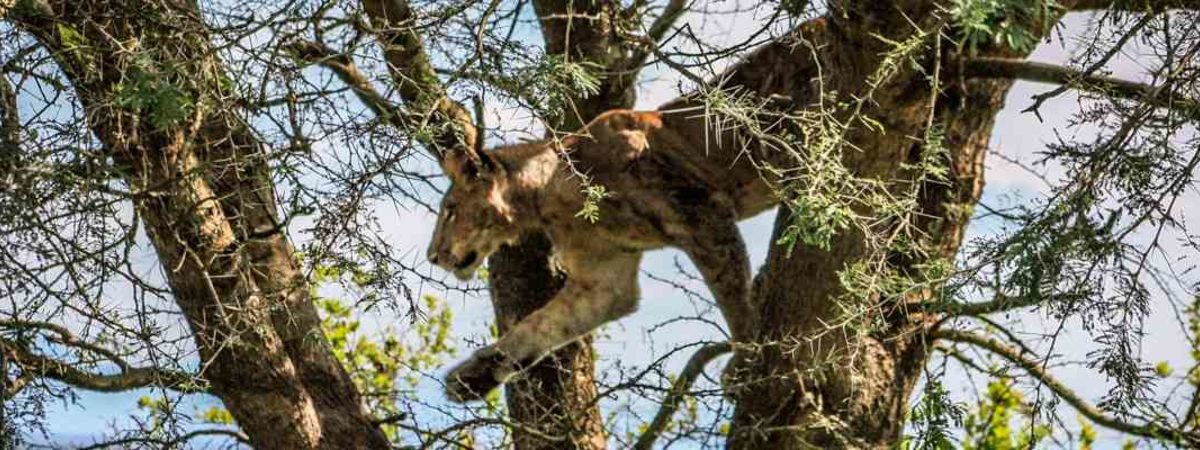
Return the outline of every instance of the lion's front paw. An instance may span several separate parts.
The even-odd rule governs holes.
[[[493,389],[503,383],[505,375],[506,359],[495,347],[490,346],[477,351],[468,359],[452,369],[445,378],[446,394],[450,400],[459,403],[481,400]]]

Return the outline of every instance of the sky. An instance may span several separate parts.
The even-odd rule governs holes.
[[[677,264],[694,273],[685,256],[674,249],[648,252],[642,264],[641,288],[643,297],[638,313],[605,327],[596,343],[602,368],[642,366],[681,344],[705,340],[722,340],[721,332],[693,320],[658,326],[682,315],[700,315],[719,322],[719,314],[692,301],[676,289],[651,277],[675,278]],[[1047,85],[1019,81],[1007,97],[1007,106],[999,117],[991,143],[993,151],[1013,160],[1031,162],[1046,143],[1054,140],[1056,130],[1066,130],[1069,114],[1078,109],[1076,98],[1069,94],[1050,101],[1042,109],[1043,121],[1021,110],[1030,104],[1030,96],[1053,88]],[[136,410],[137,399],[146,392],[139,391],[120,394],[81,393],[76,403],[51,405],[46,421],[53,440],[81,443],[91,442],[91,436],[127,422],[130,415],[140,415]],[[1146,323],[1146,335],[1140,350],[1145,361],[1170,361],[1174,367],[1187,367],[1189,360],[1187,344],[1182,340],[1172,308],[1158,301]],[[443,298],[455,311],[454,330],[462,358],[475,342],[487,341],[492,315],[488,298],[439,290],[427,285],[423,292]],[[984,203],[1002,205],[1039,197],[1046,187],[1040,179],[1016,165],[994,157],[988,159]],[[410,249],[415,259],[421,259],[434,225],[434,215],[417,208],[380,205],[376,212],[388,233],[389,242],[399,249]],[[760,18],[749,12],[715,21],[703,21],[693,14],[684,18],[705,37],[730,43],[742,38]],[[680,93],[680,78],[660,66],[650,69],[640,92],[638,108],[651,109]],[[1066,62],[1076,46],[1074,35],[1090,17],[1075,13],[1064,20],[1063,37],[1041,45],[1030,59],[1058,63]],[[770,241],[774,211],[742,222],[740,228],[756,268],[764,261]],[[1087,399],[1098,400],[1111,386],[1092,372],[1078,367],[1055,367],[1052,371]],[[1075,361],[1096,347],[1075,323],[1068,323],[1063,337],[1055,344],[1055,352]],[[1052,318],[1033,313],[1021,313],[1005,318],[1031,334],[1059,326]],[[1138,48],[1131,48],[1110,67],[1116,76],[1132,79],[1142,78]],[[969,401],[981,381],[952,371],[947,386],[960,400]],[[366,330],[403,329],[407,324],[386,310],[366,314]],[[489,111],[503,127],[520,128],[524,119],[498,106]],[[991,222],[974,222],[968,232],[969,239],[998,231]],[[1102,430],[1097,449],[1118,448],[1123,441],[1112,433]],[[434,382],[421,387],[422,396],[442,395]],[[200,409],[217,403],[209,397],[192,399]],[[671,358],[667,366],[678,370],[686,356]],[[436,268],[425,267],[430,275],[454,281]],[[1179,209],[1195,216],[1200,205],[1193,203]],[[1052,166],[1041,169],[1051,179],[1061,175]],[[690,288],[707,293],[702,285],[692,282]],[[719,370],[720,364],[712,364],[710,371]]]

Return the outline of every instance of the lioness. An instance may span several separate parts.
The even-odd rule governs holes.
[[[443,157],[442,166],[452,183],[441,204],[438,221],[428,253],[429,260],[467,280],[487,256],[529,231],[541,230],[552,239],[555,254],[567,276],[565,287],[543,307],[518,323],[495,344],[478,351],[448,374],[446,387],[449,398],[459,402],[475,400],[546,355],[603,324],[635,312],[639,298],[638,267],[643,251],[669,246],[683,250],[696,265],[711,290],[735,340],[745,337],[755,312],[749,307],[750,271],[748,256],[735,222],[771,207],[776,201],[772,190],[746,159],[705,139],[704,119],[686,115],[616,110],[601,115],[583,129],[567,139],[509,146],[482,152],[458,150]],[[576,216],[588,199],[580,190],[584,180],[605,187],[610,194],[599,202],[599,215],[595,223]],[[701,129],[692,136],[680,136],[679,129]],[[696,151],[709,153],[700,157],[687,157]]]

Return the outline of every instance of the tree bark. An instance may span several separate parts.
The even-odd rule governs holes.
[[[848,295],[839,277],[841,272],[868,255],[866,235],[853,227],[834,235],[827,251],[800,244],[790,253],[784,246],[771,246],[766,263],[756,278],[753,298],[761,319],[753,353],[741,373],[729,447],[736,449],[779,448],[894,448],[900,441],[909,401],[930,353],[926,335],[935,317],[904,310],[902,304],[921,298],[856,298]],[[948,154],[944,161],[950,172],[945,183],[922,183],[917,196],[919,209],[914,215],[923,255],[890,252],[885,259],[888,269],[919,280],[922,264],[938,260],[953,260],[983,185],[983,162],[996,114],[1000,111],[1011,80],[969,80],[935,62],[953,59],[949,50],[939,56],[932,41],[912,58],[942,78],[936,97],[929,78],[910,69],[905,58],[898,73],[871,94],[862,114],[883,123],[883,133],[859,125],[849,130],[842,162],[856,177],[887,181],[895,192],[912,187],[912,176],[904,166],[921,160],[921,141],[929,125],[941,126]],[[825,92],[836,91],[845,100],[867,96],[867,81],[880,65],[880,56],[892,50],[877,35],[899,43],[911,38],[915,28],[906,18],[916,18],[918,27],[934,29],[930,2],[833,2],[825,27],[812,37],[823,69]],[[781,206],[771,240],[776,243],[792,220],[792,211]],[[793,98],[800,105],[816,103],[815,90],[802,88]],[[1024,57],[1008,49],[983,49],[983,53],[997,56]],[[846,312],[857,307],[870,313],[848,318]],[[882,318],[883,326],[871,321]]]
[[[325,340],[308,288],[278,217],[273,187],[261,143],[230,104],[222,67],[194,2],[179,0],[152,2],[116,0],[77,3],[26,1],[15,22],[49,48],[75,87],[92,129],[134,194],[134,205],[149,234],[174,297],[192,331],[201,359],[204,376],[257,448],[271,449],[328,448],[333,449],[388,448],[388,441],[366,412],[354,387]],[[132,101],[121,96],[160,96]],[[182,102],[177,110],[159,101]]]
[[[595,376],[595,355],[590,336],[562,348],[505,385],[508,413],[512,422],[536,429],[541,433],[530,433],[517,428],[513,430],[514,448],[523,450],[568,448],[587,449],[602,449],[606,447],[606,436],[598,406]],[[489,264],[492,298],[499,330],[503,334],[520,320],[538,309],[553,297],[563,285],[564,275],[552,266],[550,241],[544,234],[531,234],[522,239],[518,245],[506,247],[491,257]],[[553,436],[562,440],[548,440],[540,436]]]
[[[562,441],[551,441],[519,429],[513,430],[515,449],[522,450],[575,448],[596,450],[606,448],[606,437],[598,404],[595,371],[595,353],[590,336],[562,348],[505,386],[507,403],[512,421],[538,430],[545,435],[561,437]],[[553,266],[549,237],[539,233],[526,236],[515,245],[502,247],[488,262],[493,304],[501,333],[527,315],[540,308],[556,294],[563,284],[563,274]],[[614,51],[616,38],[613,20],[620,5],[611,1],[584,1],[570,2],[538,0],[533,3],[539,19],[548,54],[561,55],[573,62],[589,62],[606,69],[614,66],[620,53]],[[626,81],[628,77],[606,72],[598,95],[575,99],[560,123],[548,123],[551,129],[575,130],[601,113],[614,108],[630,108],[635,101],[634,86]]]

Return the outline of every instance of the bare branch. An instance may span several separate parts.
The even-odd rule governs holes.
[[[424,49],[421,37],[414,29],[415,17],[410,5],[404,0],[363,0],[362,5],[374,28],[373,32],[382,47],[392,81],[411,113],[423,118],[417,125],[432,125],[438,129],[426,143],[437,157],[452,149],[461,149],[469,152],[475,148],[478,133],[468,112],[463,106],[449,98]]]
[[[1090,74],[1066,67],[1052,64],[1004,58],[980,57],[964,61],[965,75],[969,77],[986,78],[1006,78],[1069,85],[1081,89],[1121,98],[1144,101],[1153,106],[1177,110],[1190,119],[1200,118],[1200,102],[1191,98],[1159,92],[1161,88],[1151,85],[1105,76]]]
[[[80,339],[63,326],[46,322],[0,320],[0,329],[8,331],[25,330],[47,333],[42,335],[47,341],[80,350],[100,357],[116,366],[120,370],[120,374],[101,374],[86,372],[73,365],[37,353],[24,344],[6,339],[0,339],[0,346],[26,375],[45,377],[83,388],[103,392],[117,392],[144,387],[159,386],[186,393],[205,392],[206,388],[196,376],[188,373],[150,368],[134,368],[113,350]]]
[[[11,341],[0,339],[0,349],[6,352],[11,360],[21,367],[22,371],[33,375],[58,381],[80,388],[101,392],[121,392],[144,387],[162,387],[185,393],[207,392],[194,375],[186,373],[149,368],[123,367],[119,374],[103,374],[84,371],[71,364],[38,354],[25,346]]]
[[[187,432],[173,439],[156,438],[145,434],[102,442],[79,448],[79,450],[94,450],[112,448],[128,448],[134,444],[150,444],[162,448],[177,448],[196,438],[218,436],[228,437],[242,444],[251,445],[249,437],[240,431],[219,429],[206,429]]]
[[[1100,426],[1133,435],[1155,439],[1166,438],[1176,442],[1200,446],[1200,434],[1192,433],[1155,423],[1138,424],[1127,422],[1111,416],[1083,399],[1072,389],[1046,371],[1042,364],[1008,345],[995,339],[974,333],[955,330],[937,330],[932,333],[932,338],[973,345],[989,351],[1017,366],[1046,386],[1056,395],[1074,408],[1085,417]]]
[[[1088,67],[1083,69],[1082,74],[1087,75],[1092,75],[1099,71],[1120,52],[1129,41],[1137,35],[1159,15],[1155,14],[1143,14],[1141,18],[1126,30],[1120,38],[1110,46],[1109,50],[1102,56],[1091,63]],[[1023,111],[1032,111],[1040,116],[1039,109],[1044,102],[1060,95],[1070,89],[1070,85],[1064,84],[1052,90],[1033,96],[1034,103]]]
[[[652,448],[656,440],[666,428],[673,416],[678,410],[685,396],[694,382],[703,372],[706,365],[714,359],[731,351],[731,345],[726,342],[705,345],[695,352],[687,362],[662,403],[661,407],[645,431],[638,439],[633,448],[637,450],[647,450]]]
[[[650,54],[657,52],[657,44],[661,43],[673,26],[686,10],[686,0],[671,0],[647,30],[646,36],[638,41],[636,46],[628,58],[622,65],[625,71],[632,72],[629,76],[636,77],[637,73],[646,62]],[[682,73],[688,76],[692,75],[685,69]],[[628,40],[637,38],[626,36]]]
[[[922,311],[946,314],[953,316],[979,316],[1029,307],[1044,303],[1052,303],[1070,300],[1073,296],[1065,295],[1058,295],[1046,297],[1028,296],[1020,296],[1014,297],[999,293],[994,296],[992,300],[979,302],[927,302],[921,306]]]
[[[322,66],[330,70],[353,91],[363,104],[382,120],[401,128],[408,127],[403,117],[404,111],[399,105],[394,104],[376,90],[373,84],[366,74],[360,71],[349,55],[337,52],[325,45],[316,42],[306,41],[297,41],[288,45],[288,50],[304,61]]]

